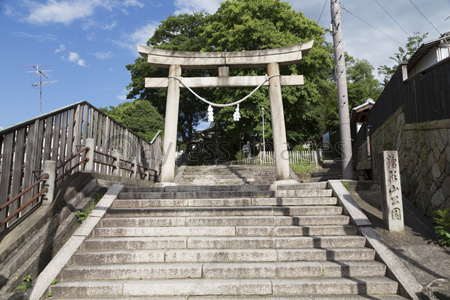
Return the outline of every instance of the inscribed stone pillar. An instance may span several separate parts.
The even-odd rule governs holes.
[[[400,175],[397,151],[383,151],[378,154],[377,160],[382,197],[382,210],[384,223],[388,230],[392,232],[404,232],[404,222],[402,198]]]
[[[280,76],[275,76],[269,79],[269,90],[272,125],[274,149],[274,153],[276,168],[277,180],[290,180],[289,156],[287,148],[287,144],[286,135],[284,115],[280,80]],[[271,76],[280,74],[278,63],[268,63],[268,75]]]
[[[49,205],[53,202],[54,198],[55,183],[56,177],[56,161],[49,160],[45,160],[43,164],[43,174],[47,173],[50,177],[46,180],[45,185],[48,190],[44,197],[43,196],[42,205],[45,206]]]
[[[177,137],[177,130],[179,106],[179,99],[180,95],[179,80],[170,77],[181,77],[181,67],[178,65],[170,65],[169,72],[168,87],[166,109],[164,133],[164,154],[160,180],[162,182],[173,182],[175,174],[175,157]]]
[[[90,159],[86,162],[84,171],[87,172],[93,172],[94,170],[94,158],[95,144],[95,140],[91,138],[87,138],[86,140],[86,144],[85,146],[90,148],[86,155],[86,156]]]

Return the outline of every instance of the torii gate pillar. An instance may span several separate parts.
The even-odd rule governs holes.
[[[145,78],[145,88],[168,88],[165,123],[164,144],[164,159],[161,172],[161,183],[173,183],[174,179],[175,154],[176,148],[180,87],[200,88],[211,87],[249,87],[263,85],[269,85],[270,102],[277,180],[282,181],[286,184],[290,177],[289,160],[287,145],[281,86],[300,86],[305,83],[302,75],[281,76],[279,68],[280,65],[298,64],[301,60],[303,53],[307,53],[313,47],[313,40],[307,43],[274,49],[238,52],[192,52],[172,51],[142,46],[138,46],[138,50],[141,55],[147,58],[149,64],[156,67],[169,68],[169,78]],[[265,76],[228,76],[228,67],[241,68],[252,68],[267,67],[269,78],[269,84]],[[219,69],[219,77],[193,77],[183,78],[180,86],[181,68],[186,69],[197,69],[202,68]]]
[[[162,182],[173,182],[175,175],[175,157],[177,141],[177,137],[178,115],[179,111],[180,85],[179,81],[172,77],[181,77],[181,66],[173,64],[169,68],[169,73],[167,97],[164,133],[164,141],[163,146],[164,152],[160,180]]]
[[[290,180],[289,156],[287,148],[287,143],[285,125],[284,114],[281,89],[280,76],[275,76],[270,78],[269,83],[269,91],[271,115],[271,119],[273,136],[274,152],[276,168],[277,180]],[[279,63],[273,62],[268,64],[267,68],[269,76],[280,74],[279,67]]]

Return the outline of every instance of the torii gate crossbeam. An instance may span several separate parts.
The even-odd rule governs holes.
[[[190,69],[219,69],[219,77],[205,77],[183,78],[183,83],[192,88],[201,87],[248,87],[260,85],[266,77],[260,76],[229,76],[229,68],[246,68],[267,67],[270,102],[274,148],[274,152],[276,167],[277,179],[282,181],[289,180],[290,176],[284,115],[282,99],[281,86],[296,86],[303,85],[304,80],[302,75],[281,76],[279,66],[300,63],[303,53],[307,53],[312,47],[313,41],[306,43],[282,48],[253,51],[229,52],[193,52],[171,51],[138,45],[138,51],[143,57],[147,57],[150,65],[158,67],[169,68],[169,78],[145,78],[145,88],[168,88],[166,108],[164,142],[164,160],[161,173],[161,182],[170,183],[174,181],[174,173],[178,115],[179,105],[180,87],[185,87],[176,79],[181,77],[181,68]]]

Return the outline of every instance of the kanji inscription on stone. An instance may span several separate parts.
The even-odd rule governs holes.
[[[381,191],[381,195],[383,218],[384,223],[389,231],[394,232],[404,232],[404,225],[403,208],[400,175],[397,151],[383,151],[377,155],[377,162],[378,166]]]

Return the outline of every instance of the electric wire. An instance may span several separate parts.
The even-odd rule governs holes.
[[[410,35],[397,21],[394,17],[390,14],[389,13],[378,1],[379,0],[374,0],[385,12],[400,28],[404,31],[407,36],[411,36]]]
[[[409,1],[418,11],[429,23],[442,37],[442,34],[434,25],[420,10],[412,1],[413,0],[409,0]]]
[[[329,0],[325,0],[325,3],[324,4],[321,12],[317,22],[319,24],[320,21],[323,14],[325,8],[328,1]]]
[[[393,38],[389,35],[384,32],[381,31],[363,19],[356,15],[351,12],[342,5],[342,2],[341,4],[341,8],[351,15],[353,16],[359,20],[372,28],[378,32],[388,37],[393,41],[398,44],[398,45],[402,47],[403,45],[403,44]]]

